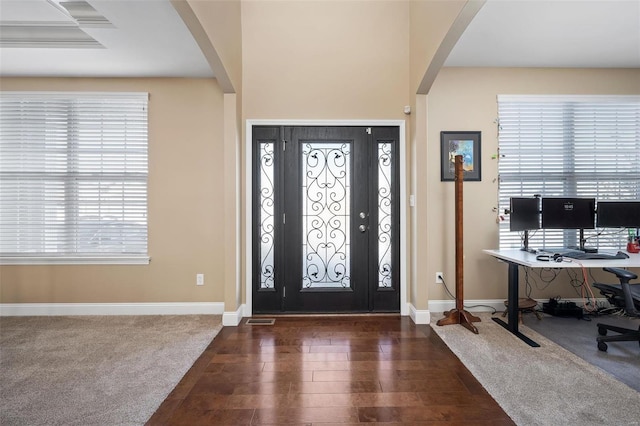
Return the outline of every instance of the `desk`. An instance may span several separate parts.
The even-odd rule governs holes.
[[[620,268],[640,268],[640,254],[628,253],[629,259],[598,259],[567,261],[567,257],[564,262],[544,261],[540,261],[536,259],[536,255],[528,252],[517,249],[509,249],[507,250],[484,250],[482,251],[508,264],[508,324],[497,318],[493,318],[493,320],[530,345],[534,347],[540,347],[537,343],[518,331],[519,266],[523,266],[533,268],[579,268],[583,267],[588,268],[617,267]]]

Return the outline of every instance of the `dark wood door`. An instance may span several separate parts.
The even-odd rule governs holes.
[[[254,155],[254,264],[253,301],[255,313],[292,312],[399,312],[399,274],[398,243],[399,215],[397,167],[398,127],[253,127]]]

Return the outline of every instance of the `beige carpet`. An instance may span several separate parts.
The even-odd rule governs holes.
[[[512,419],[519,425],[561,425],[565,426],[604,425],[640,425],[640,393],[525,326],[521,326],[521,331],[540,344],[539,348],[530,347],[494,322],[489,314],[479,314],[483,322],[475,323],[480,333],[476,335],[459,325],[438,326],[434,323],[443,316],[434,314],[431,326]]]
[[[143,425],[221,329],[221,317],[210,315],[187,316],[94,316],[52,317],[0,317],[0,425]]]

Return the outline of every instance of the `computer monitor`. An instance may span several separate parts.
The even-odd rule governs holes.
[[[542,197],[542,229],[593,229],[595,226],[595,198],[548,198]]]
[[[606,227],[619,228],[640,228],[640,201],[599,201],[597,204],[596,226],[600,228]]]
[[[523,231],[540,229],[540,211],[539,198],[535,197],[512,197],[510,200],[510,212],[509,216],[510,220],[510,231]]]

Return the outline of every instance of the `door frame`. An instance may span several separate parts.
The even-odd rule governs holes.
[[[406,216],[407,212],[406,161],[406,120],[284,120],[247,119],[245,125],[245,156],[244,160],[246,189],[245,198],[245,217],[244,221],[245,241],[245,305],[242,316],[251,318],[253,310],[252,297],[253,275],[252,264],[253,242],[252,235],[253,189],[252,144],[252,126],[354,126],[367,127],[390,126],[399,128],[399,144],[400,228],[399,235],[400,245],[399,249],[400,253],[400,315],[405,316],[409,315],[409,304],[407,298],[407,233]]]

